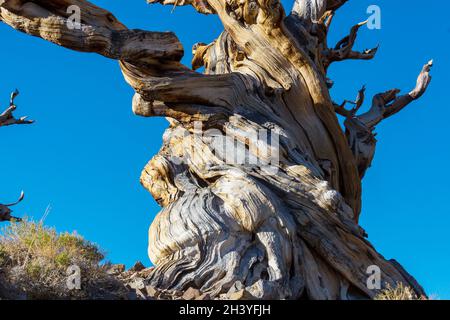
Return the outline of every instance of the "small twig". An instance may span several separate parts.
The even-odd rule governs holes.
[[[28,262],[32,247],[34,244],[36,240],[38,233],[36,233],[33,238],[28,248],[26,257],[22,266],[22,268],[26,268],[25,267]],[[46,209],[42,217],[39,222],[39,226],[43,225],[44,222],[49,214],[51,210],[51,205],[49,204],[46,208]]]
[[[362,106],[364,102],[365,98],[365,95],[366,87],[364,84],[361,89],[358,92],[358,93],[357,97],[355,101],[345,100],[344,101],[341,105],[335,104],[335,112],[347,118],[350,118],[355,116]],[[345,108],[345,104],[349,103],[355,106],[355,107],[349,110]]]

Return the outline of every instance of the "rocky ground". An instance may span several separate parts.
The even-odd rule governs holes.
[[[136,262],[134,266],[128,270],[125,269],[125,265],[121,264],[111,265],[107,272],[111,275],[114,276],[125,285],[125,286],[129,291],[128,299],[154,300],[158,299],[171,300],[209,300],[210,298],[208,294],[202,294],[198,289],[190,288],[184,292],[180,291],[166,291],[168,290],[161,291],[151,286],[146,284],[146,280],[150,275],[154,268],[153,267],[147,268],[140,262]]]
[[[122,282],[129,291],[128,299],[155,300],[160,299],[167,300],[212,300],[209,294],[200,292],[199,290],[191,287],[185,291],[179,291],[159,290],[147,284],[146,278],[147,280],[154,268],[153,267],[147,268],[140,262],[137,262],[133,267],[128,270],[126,270],[124,265],[120,264],[113,265],[109,268],[108,273],[116,277]],[[221,299],[228,300],[255,299],[255,297],[242,286],[234,285],[228,292],[220,297]]]

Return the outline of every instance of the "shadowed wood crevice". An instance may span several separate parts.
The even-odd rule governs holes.
[[[414,90],[405,96],[397,97],[398,91],[392,90],[375,96],[372,107],[367,113],[358,114],[364,102],[365,88],[360,91],[356,100],[335,104],[330,96],[327,69],[330,64],[348,59],[372,59],[377,49],[360,52],[353,51],[358,31],[365,23],[356,24],[347,35],[333,47],[328,46],[327,36],[334,16],[345,0],[297,0],[288,17],[279,0],[215,0],[193,1],[151,0],[147,2],[171,5],[192,5],[199,13],[214,14],[223,22],[224,32],[211,44],[197,43],[193,49],[192,69],[179,63],[184,51],[175,34],[128,29],[108,12],[83,0],[29,1],[1,1],[0,19],[15,29],[77,51],[97,53],[109,58],[118,60],[125,79],[136,92],[132,104],[134,114],[145,117],[158,116],[168,117],[170,125],[164,134],[162,147],[141,173],[141,182],[162,208],[149,229],[149,255],[156,266],[146,283],[160,292],[183,291],[193,287],[214,298],[297,299],[354,299],[375,297],[377,291],[367,289],[367,267],[375,265],[380,268],[383,287],[401,282],[413,288],[419,296],[426,294],[413,278],[399,265],[383,258],[366,239],[367,234],[358,224],[361,207],[361,180],[372,161],[376,143],[373,132],[379,122],[398,112],[424,93],[430,81],[431,62],[424,67]],[[80,28],[67,28],[69,5],[78,5],[82,11]],[[341,128],[337,115],[345,116],[345,128]],[[261,132],[271,139],[257,139]],[[204,66],[203,74],[194,71]],[[347,102],[355,106],[351,109],[346,108]]]

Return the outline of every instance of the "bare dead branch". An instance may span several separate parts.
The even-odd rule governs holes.
[[[129,30],[111,14],[85,1],[65,0],[52,1],[51,5],[48,1],[41,0],[32,2],[18,1],[13,2],[9,1],[1,3],[1,20],[5,23],[18,30],[33,36],[39,37],[64,47],[77,51],[98,53],[109,58],[131,62],[138,64],[154,64],[156,60],[166,60],[179,61],[183,55],[183,50],[182,46],[174,34],[169,32],[150,32],[139,30]],[[82,6],[82,19],[80,27],[70,27],[66,11],[61,12],[60,7],[65,8],[72,4]]]
[[[18,30],[44,39],[59,45],[76,51],[97,53],[109,58],[119,60],[126,79],[138,93],[150,101],[160,101],[174,103],[188,103],[212,105],[216,103],[222,105],[232,103],[226,99],[235,95],[235,87],[240,85],[236,77],[227,75],[213,76],[205,76],[188,69],[179,62],[184,54],[183,47],[175,35],[170,32],[153,32],[138,30],[129,30],[110,13],[84,0],[59,0],[50,2],[42,0],[37,0],[32,2],[19,1],[11,2],[4,2],[0,4],[1,11],[0,16],[2,21]],[[81,26],[77,28],[69,28],[66,9],[71,3],[81,7],[82,15]],[[215,88],[221,87],[225,90],[222,98],[210,100],[212,91],[207,89],[210,85]]]
[[[323,64],[326,70],[332,62],[335,62],[352,59],[355,60],[370,60],[374,57],[378,50],[378,46],[374,48],[365,50],[361,52],[355,51],[353,50],[357,37],[358,32],[361,27],[367,24],[367,21],[364,21],[353,26],[350,31],[349,35],[340,40],[333,49],[326,49],[323,53]]]
[[[346,100],[340,105],[334,103],[336,113],[337,113],[347,118],[355,116],[363,104],[365,99],[365,93],[366,89],[365,84],[358,92],[358,94],[355,101]],[[355,106],[355,107],[349,110],[348,111],[345,107],[347,103],[349,103]]]
[[[319,23],[324,25],[326,29],[327,33],[328,33],[329,30],[335,15],[335,12],[330,10],[328,12],[327,10],[320,20]]]
[[[15,118],[13,114],[17,107],[14,102],[16,97],[19,95],[19,91],[15,90],[11,95],[9,107],[6,110],[0,114],[0,127],[5,126],[14,125],[27,124],[31,124],[35,122],[32,120],[28,120],[26,116],[25,117]]]
[[[417,79],[416,87],[408,94],[398,97],[400,90],[394,89],[375,95],[373,99],[371,108],[366,112],[360,115],[357,115],[341,106],[336,106],[336,112],[346,117],[345,125],[348,141],[357,162],[361,178],[363,177],[366,171],[370,167],[375,153],[376,143],[375,135],[374,131],[377,124],[397,113],[424,94],[431,81],[430,71],[434,61],[429,61],[423,68]]]
[[[16,205],[23,201],[25,195],[23,191],[22,191],[20,196],[18,200],[16,202],[8,204],[0,204],[0,222],[6,222],[4,221],[15,222],[19,222],[23,219],[12,216],[11,214],[13,211],[9,208]]]
[[[405,95],[398,97],[397,94],[401,91],[397,89],[390,90],[379,94],[374,97],[371,109],[367,112],[358,116],[358,119],[370,128],[374,128],[381,121],[399,112],[413,101],[421,97],[425,92],[431,81],[430,71],[433,65],[433,61],[429,61],[422,69],[417,80],[416,86],[412,91]]]

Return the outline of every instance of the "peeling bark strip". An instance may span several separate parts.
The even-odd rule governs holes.
[[[396,113],[424,93],[430,81],[431,62],[423,68],[415,89],[406,95],[397,97],[398,89],[374,96],[372,107],[367,113],[358,114],[366,95],[363,87],[355,102],[333,103],[328,90],[332,82],[327,77],[327,68],[331,63],[348,59],[372,59],[377,50],[353,51],[358,31],[365,22],[354,26],[347,37],[331,48],[327,45],[327,35],[334,14],[347,0],[297,0],[291,13],[287,17],[279,0],[213,0],[193,1],[151,0],[147,2],[174,5],[191,5],[201,13],[219,15],[225,30],[214,43],[194,45],[193,69],[205,66],[204,74],[197,73],[179,63],[184,50],[174,34],[128,29],[111,14],[86,1],[78,0],[0,1],[1,20],[16,29],[74,50],[97,53],[119,61],[125,80],[137,91],[133,100],[133,111],[140,116],[166,116],[170,121],[160,152],[151,160],[142,173],[141,181],[163,208],[149,230],[149,256],[157,266],[147,280],[149,286],[161,292],[182,291],[194,288],[214,298],[306,299],[341,299],[372,298],[377,292],[367,288],[367,267],[374,265],[380,267],[383,286],[400,282],[413,287],[419,296],[426,293],[399,264],[385,260],[365,238],[366,234],[358,224],[361,207],[361,180],[372,161],[376,142],[373,132],[378,123]],[[226,162],[226,154],[213,151],[219,142],[228,137],[240,141],[238,152],[253,152],[246,142],[249,133],[264,129],[280,135],[280,142],[275,151],[280,154],[277,174],[268,174],[262,166]],[[66,7],[77,4],[81,9],[81,29],[68,29]],[[212,136],[199,136],[192,124],[199,120],[205,129],[217,129]],[[346,132],[340,127],[336,113],[345,116]],[[345,109],[346,103],[353,103],[354,109]]]

